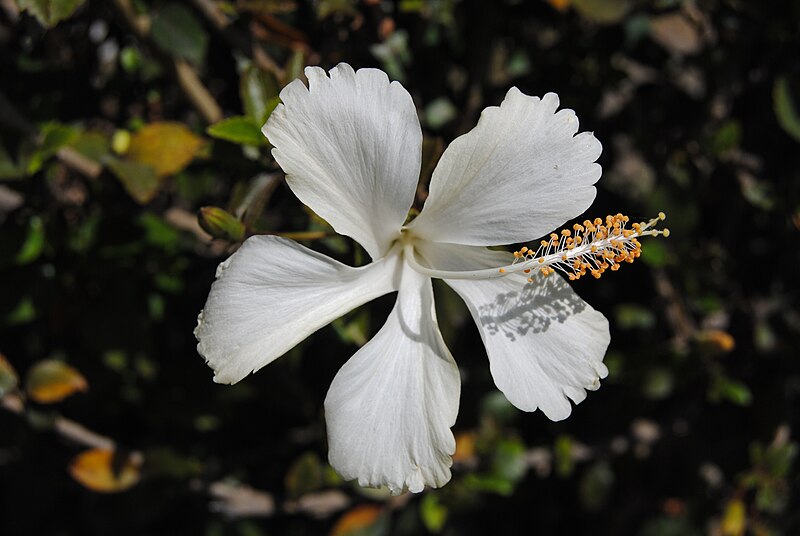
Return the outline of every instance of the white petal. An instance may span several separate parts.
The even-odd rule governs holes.
[[[571,414],[570,398],[576,404],[586,397],[586,390],[597,390],[600,378],[606,378],[608,371],[602,361],[610,341],[609,326],[605,317],[580,298],[559,275],[533,276],[533,283],[527,283],[527,277],[519,274],[510,274],[498,278],[481,280],[445,280],[465,301],[478,327],[490,361],[491,372],[496,384],[512,404],[526,412],[540,408],[550,420],[562,420]],[[417,246],[424,259],[436,269],[459,270],[498,266],[508,262],[509,255],[474,247],[420,242]]]
[[[572,110],[564,109],[556,112],[559,102],[557,95],[549,93],[541,99],[525,95],[515,88],[510,89],[500,107],[485,108],[476,128],[457,139],[446,149],[433,174],[429,195],[422,213],[409,225],[417,236],[434,241],[473,245],[493,245],[527,241],[540,237],[585,211],[594,199],[596,191],[593,185],[601,176],[601,168],[595,161],[601,153],[601,143],[590,133],[576,134],[579,121]]]
[[[321,68],[309,67],[305,72],[309,82],[308,89],[297,79],[280,93],[281,101],[262,130],[275,148],[272,153],[287,175],[287,183],[301,201],[330,223],[337,232],[350,236],[359,242],[374,259],[386,252],[405,220],[415,194],[420,170],[422,133],[413,102],[407,91],[397,82],[390,83],[386,74],[376,69],[361,69],[356,72],[348,65],[340,64],[330,71],[330,79]]]
[[[425,485],[439,487],[449,481],[455,442],[450,429],[457,416],[460,388],[458,369],[440,334],[435,315],[431,280],[406,267],[403,272],[397,303],[381,330],[344,365],[335,377],[325,401],[330,463],[346,480],[357,479],[360,485],[374,487],[386,485],[395,495],[407,489],[413,492],[420,492]]]
[[[220,265],[204,309],[200,314],[195,334],[198,340],[198,351],[215,371],[214,381],[221,383],[235,383],[279,357],[316,330],[361,304],[396,289],[396,270],[399,256],[394,254],[361,268],[352,268],[289,240],[273,236],[254,236],[245,241],[239,250]]]

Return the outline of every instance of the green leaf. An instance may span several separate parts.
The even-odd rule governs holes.
[[[16,164],[11,157],[2,144],[0,144],[0,180],[17,179],[22,178],[26,176],[25,170]]]
[[[245,113],[257,126],[263,125],[269,114],[275,108],[270,104],[278,95],[279,91],[278,82],[273,75],[251,64],[243,71],[240,81],[240,94]]]
[[[437,494],[431,493],[426,493],[420,502],[419,513],[424,525],[428,531],[437,534],[441,532],[445,524],[448,517],[448,509],[439,499]]]
[[[72,127],[53,122],[43,125],[40,134],[40,140],[32,151],[27,161],[26,168],[27,173],[31,175],[39,171],[45,162],[50,158],[56,154],[59,149],[68,144],[78,136],[79,131]]]
[[[716,155],[724,155],[739,146],[742,138],[742,128],[740,123],[735,120],[728,120],[719,125],[711,139],[711,150]]]
[[[528,466],[525,460],[525,445],[520,439],[516,438],[502,439],[495,447],[492,464],[493,474],[510,482],[515,483],[522,479],[528,470]]]
[[[208,127],[206,133],[212,137],[239,144],[258,146],[266,143],[266,138],[261,132],[259,128],[250,118],[243,116],[235,116],[216,123]]]
[[[608,463],[603,461],[594,464],[585,472],[580,482],[579,489],[581,503],[588,511],[598,511],[604,507],[607,503],[615,481],[615,476]]]
[[[205,30],[192,11],[180,3],[169,3],[162,8],[153,19],[151,34],[154,41],[163,49],[175,57],[184,59],[197,66],[201,65],[204,61],[207,50],[209,38]]]
[[[749,406],[752,402],[752,394],[748,386],[741,382],[731,379],[721,372],[715,374],[710,387],[708,395],[712,402],[717,402],[721,400],[726,400],[738,406]]]
[[[69,146],[82,155],[96,162],[102,163],[104,159],[111,151],[110,141],[107,135],[97,130],[87,130],[89,131],[80,132],[70,141]]]
[[[36,216],[32,216],[28,223],[28,232],[22,247],[15,257],[15,262],[19,265],[23,265],[28,264],[36,260],[41,254],[44,248],[45,242],[45,234],[44,225],[40,217]]]
[[[161,184],[154,169],[148,165],[130,161],[110,158],[107,161],[107,165],[114,175],[118,178],[129,195],[136,201],[141,204],[146,204],[155,196]]]
[[[83,4],[85,0],[17,0],[17,4],[20,9],[27,11],[36,17],[43,26],[51,28],[61,21],[71,16],[78,7]]]
[[[299,457],[290,467],[285,477],[285,486],[288,493],[291,497],[296,498],[307,493],[320,489],[323,484],[323,465],[316,453],[312,452],[307,452]]]
[[[573,441],[569,436],[561,435],[556,438],[554,446],[554,453],[556,469],[557,474],[562,477],[567,477],[571,475],[574,469],[575,463],[573,457]]]
[[[790,86],[787,78],[782,76],[776,79],[773,88],[773,104],[774,112],[780,125],[787,134],[800,143],[800,114],[797,109],[791,94]]]
[[[584,18],[592,22],[600,24],[612,24],[621,21],[630,9],[630,5],[628,0],[572,0],[572,4],[576,11]]]
[[[672,260],[668,251],[661,241],[653,240],[649,240],[643,245],[641,255],[642,261],[652,267],[660,268],[672,264]]]
[[[656,321],[653,312],[649,309],[633,303],[621,304],[615,308],[616,322],[621,329],[648,329],[654,326]]]

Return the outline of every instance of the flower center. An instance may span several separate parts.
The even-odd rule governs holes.
[[[642,247],[638,239],[644,236],[669,236],[669,229],[655,229],[656,225],[667,217],[663,212],[649,221],[629,224],[630,217],[618,214],[574,224],[571,229],[565,229],[542,240],[536,249],[524,247],[514,253],[513,263],[502,267],[463,271],[437,270],[420,265],[416,259],[412,237],[403,230],[401,237],[404,249],[405,260],[417,271],[429,276],[444,279],[488,279],[515,273],[531,274],[537,271],[546,277],[559,270],[571,280],[576,280],[588,273],[598,279],[606,270],[617,271],[623,263],[631,263],[641,255]]]

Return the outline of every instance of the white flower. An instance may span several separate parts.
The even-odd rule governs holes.
[[[552,420],[564,419],[589,390],[595,390],[608,371],[602,362],[609,340],[608,320],[577,296],[560,276],[544,277],[554,268],[596,271],[604,261],[595,250],[639,253],[635,237],[653,232],[629,231],[612,246],[584,228],[584,246],[549,240],[536,252],[509,254],[488,250],[486,246],[531,241],[584,212],[593,201],[601,169],[596,162],[602,146],[591,133],[579,133],[574,111],[561,109],[555,93],[536,99],[511,88],[500,106],[485,109],[476,127],[450,144],[434,171],[425,207],[416,219],[404,227],[420,174],[422,132],[409,92],[381,71],[340,64],[327,74],[318,67],[306,68],[309,88],[296,79],[281,92],[281,102],[263,129],[295,195],[340,232],[358,241],[373,259],[369,265],[352,268],[289,240],[273,236],[254,236],[221,265],[196,330],[199,352],[215,371],[215,382],[234,383],[276,359],[312,333],[361,304],[397,290],[397,301],[382,329],[339,370],[325,400],[330,463],[345,479],[357,479],[362,486],[388,486],[393,493],[442,486],[449,480],[455,442],[450,429],[458,412],[460,386],[459,371],[439,331],[430,277],[440,277],[464,299],[481,333],[495,382],[512,404],[527,412],[540,408]]]

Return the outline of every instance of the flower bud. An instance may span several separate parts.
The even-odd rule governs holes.
[[[245,230],[244,224],[237,218],[221,208],[212,206],[201,207],[198,213],[198,221],[201,227],[213,237],[226,240],[230,242],[239,242],[244,238]]]

